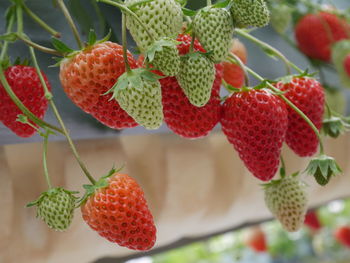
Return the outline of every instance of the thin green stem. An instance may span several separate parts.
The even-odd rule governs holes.
[[[23,9],[26,13],[29,16],[38,24],[45,30],[50,34],[58,38],[62,35],[61,34],[55,30],[46,23],[39,17],[26,6],[24,2],[22,2],[22,7]]]
[[[326,105],[327,114],[328,118],[331,118],[333,114],[332,115],[332,111],[328,103],[326,101],[325,105]]]
[[[194,45],[196,37],[195,33],[193,32],[192,31],[192,35],[190,47],[190,52],[193,52],[194,50]]]
[[[17,25],[17,31],[19,35],[23,34],[23,12],[22,7],[21,5],[17,5],[16,8]]]
[[[284,178],[286,175],[286,167],[284,159],[282,155],[280,155],[281,165],[280,173],[282,178]]]
[[[84,47],[83,44],[82,39],[81,41],[80,35],[76,26],[63,0],[57,0],[57,2],[65,17],[72,31],[77,43],[79,48],[81,49]]]
[[[49,188],[50,190],[52,187],[52,186],[48,170],[47,163],[47,158],[48,146],[49,130],[47,130],[45,134],[43,134],[44,139],[43,146],[43,163],[44,175]]]
[[[320,154],[324,154],[324,148],[321,136],[319,131],[315,125],[313,123],[303,112],[281,93],[282,92],[271,84],[272,83],[267,82],[268,87],[273,91],[290,107],[309,125],[316,135],[319,141],[320,147]],[[261,81],[264,81],[265,79],[257,73],[245,65],[246,71],[257,79]],[[234,58],[230,53],[229,60],[231,60],[234,64]]]
[[[131,72],[131,69],[128,61],[127,50],[127,44],[126,27],[126,16],[124,12],[122,15],[122,38],[123,52],[123,56],[126,72]]]
[[[0,58],[0,64],[4,59],[8,49],[8,41],[4,41],[4,43],[1,51]],[[14,18],[15,18],[13,14],[10,18],[7,29],[7,31],[5,32],[9,33],[13,30],[12,29],[14,22]]]
[[[211,6],[212,5],[212,1],[211,0],[207,0],[207,6]]]
[[[106,20],[97,3],[96,0],[92,0],[90,1],[95,10],[96,13],[99,20],[99,24],[101,32],[105,32],[104,31],[106,27]]]
[[[40,70],[35,54],[34,49],[31,47],[29,47],[33,63],[39,76],[41,83],[43,87],[48,100],[49,100],[50,105],[59,123],[62,128],[63,132],[76,159],[82,170],[91,183],[94,184],[96,183],[95,179],[92,177],[85,165],[82,161],[74,144],[64,123],[54,102],[52,98],[52,95],[48,88]]]
[[[133,17],[141,26],[152,40],[155,40],[153,36],[150,31],[149,31],[147,27],[133,11],[128,8],[125,4],[118,3],[111,0],[96,0],[97,2],[101,2],[112,5],[113,6],[117,7],[123,12]]]
[[[53,49],[43,46],[31,41],[30,39],[22,34],[16,34],[17,38],[21,40],[28,45],[42,52],[50,54],[57,56],[61,56],[63,55],[59,52]]]
[[[266,49],[270,51],[282,61],[283,61],[286,66],[286,70],[287,74],[290,74],[291,72],[291,67],[295,69],[298,73],[303,73],[303,70],[302,70],[297,66],[286,58],[280,51],[268,44],[256,38],[243,30],[239,29],[236,29],[235,32],[239,35],[251,41],[264,49]]]
[[[249,87],[250,83],[249,85],[249,76],[244,64],[241,59],[237,56],[235,54],[231,53],[232,56],[235,60],[240,68],[243,70],[245,78],[245,86]]]

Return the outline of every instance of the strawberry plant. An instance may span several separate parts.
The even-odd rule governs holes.
[[[119,9],[122,13],[121,30],[122,42],[117,44],[110,40],[111,33],[99,41],[95,33],[90,27],[87,38],[83,39],[63,0],[55,0],[70,27],[79,49],[74,50],[60,40],[61,34],[48,25],[28,8],[22,0],[11,1],[6,18],[7,30],[0,38],[2,42],[0,58],[0,121],[19,136],[28,137],[37,133],[43,137],[43,166],[48,189],[27,206],[37,206],[37,215],[51,228],[61,231],[68,229],[73,217],[75,208],[80,207],[84,221],[101,236],[118,245],[137,250],[149,250],[155,245],[157,232],[152,214],[149,209],[142,190],[133,178],[114,169],[98,180],[93,177],[79,155],[56,105],[49,81],[40,67],[34,50],[54,55],[62,88],[69,99],[78,107],[112,129],[128,129],[140,125],[147,129],[158,129],[164,122],[175,133],[185,138],[196,139],[208,136],[217,124],[221,123],[222,130],[248,170],[260,181],[265,182],[264,189],[266,205],[287,231],[293,232],[299,230],[304,221],[307,209],[307,188],[300,178],[305,172],[313,176],[318,184],[324,186],[341,171],[336,161],[325,153],[320,129],[330,137],[337,137],[349,128],[349,119],[333,111],[325,102],[325,89],[327,85],[293,63],[278,50],[249,33],[256,28],[266,26],[272,17],[272,22],[284,20],[277,30],[281,35],[290,22],[290,17],[278,17],[268,9],[276,10],[276,3],[267,3],[263,0],[227,0],[214,3],[208,0],[207,5],[199,10],[191,10],[186,7],[186,1],[168,0],[129,0],[123,1],[95,0]],[[295,30],[299,48],[310,58],[329,62],[333,58],[345,77],[349,78],[350,62],[347,42],[337,50],[336,46],[346,41],[349,26],[344,19],[333,13],[317,10],[313,14],[307,14],[296,23]],[[53,133],[60,133],[65,137],[83,173],[91,184],[84,186],[86,193],[79,199],[78,193],[51,184],[46,157],[49,138]],[[247,52],[242,42],[232,38],[234,34],[251,42],[264,50],[266,54],[282,61],[286,68],[286,74],[275,80],[266,79],[245,64]],[[285,174],[285,162],[280,152],[284,142],[300,157],[313,157],[305,171],[290,175]],[[52,48],[34,42],[24,33],[23,22],[24,12],[51,35]],[[11,64],[12,58],[7,57],[9,45],[19,40],[29,47],[32,66],[21,63]],[[260,231],[250,243],[257,251],[266,251],[264,236]],[[140,53],[138,61],[128,49],[127,30],[131,34]],[[49,106],[58,121],[59,127],[43,121],[44,115]],[[250,75],[258,81],[258,85],[250,86]],[[287,7],[291,17],[295,10]],[[280,167],[280,179],[275,177]],[[316,28],[309,32],[308,26]]]

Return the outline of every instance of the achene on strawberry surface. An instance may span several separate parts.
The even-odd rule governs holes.
[[[7,68],[4,73],[6,79],[11,88],[19,99],[34,115],[40,119],[43,119],[48,107],[48,101],[44,95],[45,92],[35,68],[29,66],[16,65]],[[18,122],[17,119],[18,115],[23,114],[21,110],[18,108],[5,91],[4,87],[0,83],[0,121],[20,137],[28,137],[33,136],[37,131],[29,125]],[[48,89],[52,90],[46,76],[42,73]]]

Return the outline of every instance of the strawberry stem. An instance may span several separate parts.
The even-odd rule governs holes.
[[[118,3],[111,0],[96,0],[97,2],[101,2],[112,5],[113,6],[118,7],[122,12],[127,14],[131,16],[143,27],[145,31],[153,41],[155,40],[153,36],[150,31],[149,31],[147,27],[133,11],[128,8],[125,4]]]
[[[194,45],[196,37],[195,33],[193,32],[192,31],[192,35],[190,47],[190,52],[193,52],[194,50]]]
[[[16,9],[17,25],[17,31],[19,35],[22,35],[23,33],[23,15],[22,6],[20,5],[16,5]]]
[[[4,59],[8,49],[8,43],[9,45],[8,41],[4,41],[4,43],[1,51],[0,58],[0,62],[1,64]],[[12,29],[14,22],[14,17],[15,19],[14,15],[12,15],[9,20],[8,26],[7,29],[7,33],[9,33],[13,30]]]
[[[280,51],[268,44],[258,39],[241,29],[236,29],[235,32],[239,35],[251,41],[259,46],[263,49],[268,50],[271,52],[282,61],[283,61],[286,66],[286,71],[288,75],[291,73],[291,67],[295,69],[298,73],[303,73],[303,70],[302,70],[297,66],[286,58]]]
[[[316,135],[319,141],[320,147],[320,154],[324,154],[324,148],[321,136],[319,131],[317,128],[309,118],[296,106],[280,92],[280,90],[273,86],[271,83],[267,81],[266,84],[272,91],[276,92],[277,96],[278,96],[290,107],[309,125]],[[246,71],[257,79],[261,81],[265,81],[265,79],[257,73],[248,67],[244,65]],[[233,63],[235,59],[240,60],[238,57],[236,59],[231,53],[229,56],[229,61]]]
[[[63,55],[59,52],[53,49],[45,47],[34,42],[33,42],[27,37],[22,34],[16,34],[17,38],[18,38],[28,45],[35,48],[36,49],[45,53],[51,54],[57,56],[61,56]]]
[[[236,62],[235,64],[239,64],[237,65],[243,70],[245,78],[245,86],[249,87],[250,83],[249,82],[249,76],[244,64],[239,57],[232,53],[231,54],[233,58],[234,58]]]
[[[126,72],[131,72],[131,69],[128,61],[127,50],[127,44],[126,27],[126,16],[123,12],[122,17],[122,40],[123,52],[123,56]]]
[[[33,47],[29,47],[34,66],[36,68],[37,74],[38,74],[42,85],[44,89],[46,98],[47,98],[54,113],[59,123],[62,128],[64,134],[75,157],[82,170],[91,183],[94,184],[96,183],[95,179],[92,177],[85,165],[82,161],[75,146],[63,121],[55,104],[53,100],[53,97],[51,93],[48,89],[45,81],[42,74],[37,61]]]
[[[61,34],[55,30],[46,23],[39,17],[27,7],[27,6],[22,0],[21,3],[23,9],[28,16],[29,16],[38,24],[45,30],[49,33],[55,37],[60,38]]]
[[[57,0],[57,2],[67,21],[72,31],[77,43],[79,48],[82,49],[83,47],[83,43],[81,39],[77,28],[66,6],[63,0]]]
[[[50,179],[47,164],[47,158],[48,144],[48,140],[50,132],[47,128],[45,134],[42,134],[43,138],[44,136],[43,147],[43,165],[45,178],[49,188],[50,190],[52,187],[51,181]]]

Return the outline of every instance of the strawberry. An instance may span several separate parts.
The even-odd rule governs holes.
[[[312,58],[324,61],[329,62],[331,58],[331,46],[337,42],[343,39],[350,38],[350,27],[345,20],[341,18],[334,14],[327,12],[321,12],[314,14],[308,14],[301,18],[297,24],[295,28],[295,36],[299,47],[302,52],[306,55]]]
[[[213,62],[208,58],[204,55],[198,52],[190,53],[186,55],[181,58],[181,66],[179,74],[177,77],[178,82],[189,100],[194,106],[201,107],[206,105],[210,98],[211,94],[213,83],[215,79],[215,66]]]
[[[271,212],[280,222],[285,230],[289,232],[294,232],[299,230],[302,226],[305,219],[305,215],[307,210],[307,195],[305,189],[306,185],[299,180],[297,176],[290,176],[286,177],[282,177],[281,179],[273,181],[265,185],[265,202],[267,206]]]
[[[113,98],[117,100],[121,107],[138,123],[148,129],[156,129],[161,126],[163,119],[163,110],[162,103],[161,86],[158,80],[158,75],[152,73],[146,69],[140,68],[124,73],[118,80],[118,84],[109,92],[113,92]]]
[[[340,243],[349,248],[350,248],[350,227],[348,226],[339,226],[335,231],[334,235],[336,240]]]
[[[121,45],[107,41],[108,42],[99,43],[89,47],[70,58],[64,59],[60,66],[60,78],[63,88],[67,95],[77,106],[97,119],[102,123],[111,128],[117,129],[130,128],[138,125],[119,105],[117,101],[113,100],[109,100],[111,96],[103,96],[103,94],[110,90],[117,80],[125,71],[125,67],[123,57],[123,50]],[[136,68],[136,63],[130,52],[128,52],[128,60],[131,68]]]
[[[334,64],[343,87],[350,87],[350,39],[345,39],[347,40],[342,40],[337,42],[337,43],[332,46],[332,61]]]
[[[67,229],[70,225],[72,221],[74,213],[76,198],[73,194],[74,192],[67,191],[62,188],[53,188],[48,191],[43,193],[36,201],[32,202],[27,205],[29,207],[33,206],[37,206],[37,217],[39,217],[51,228],[58,231],[63,231]]]
[[[16,65],[7,68],[4,73],[6,79],[9,85],[22,103],[36,116],[42,120],[48,108],[48,101],[44,95],[44,90],[42,86],[38,75],[35,68],[29,66]],[[36,130],[29,125],[16,121],[18,115],[23,114],[21,110],[15,105],[7,94],[0,82],[0,121],[20,137],[29,137],[35,134]],[[43,74],[47,86],[50,90],[51,88],[46,76]]]
[[[238,152],[245,165],[254,176],[263,181],[268,181],[273,178],[278,168],[281,149],[286,133],[288,122],[288,116],[286,108],[283,102],[277,97],[266,90],[256,90],[247,88],[239,92],[231,94],[226,100],[222,107],[222,113],[221,122],[223,131],[230,142]]]
[[[191,104],[178,83],[175,77],[168,77],[160,80],[162,87],[162,93],[163,97],[162,99],[165,124],[175,133],[183,137],[193,139],[207,136],[212,129],[216,126],[220,119],[220,99],[219,92],[221,84],[222,74],[222,67],[219,63],[216,67],[216,78],[211,93],[210,101],[204,106],[199,108]]]
[[[125,4],[129,7],[138,3],[144,2],[136,6],[134,12],[149,30],[155,40],[165,37],[174,38],[181,32],[183,21],[183,15],[181,7],[175,0],[157,0],[146,2],[142,0],[126,0]],[[145,53],[148,48],[152,45],[153,41],[141,25],[131,16],[127,16],[126,24],[138,47],[142,53]]]
[[[321,229],[322,227],[316,211],[309,211],[306,215],[304,223],[306,225],[311,229],[315,231],[317,231]]]
[[[245,77],[244,72],[238,65],[228,62],[223,62],[224,71],[223,72],[223,77],[225,81],[226,82],[232,86],[236,88],[242,88],[244,84],[245,80]],[[243,63],[247,63],[247,52],[245,47],[243,43],[241,43],[238,39],[234,39],[233,41],[232,39],[232,47],[230,51],[231,53],[236,55],[241,59]]]
[[[346,74],[347,72],[348,77],[350,77],[350,54],[348,54],[345,58],[343,62],[343,64]]]
[[[219,63],[226,59],[229,53],[229,50],[233,33],[233,26],[232,19],[230,13],[226,9],[222,8],[217,8],[208,6],[202,9],[197,13],[193,21],[193,30],[196,36],[199,40],[202,45],[206,50],[211,52],[210,57],[215,63]]]
[[[306,77],[293,77],[292,79],[288,78],[277,83],[277,87],[287,93],[283,94],[309,118],[320,131],[322,125],[325,101],[324,89],[318,81],[312,78]],[[317,150],[319,142],[317,136],[308,124],[291,108],[287,106],[288,110],[288,118],[289,122],[286,137],[286,142],[291,149],[298,155],[302,157],[311,156],[315,154]]]
[[[236,27],[246,27],[250,26],[257,27],[261,27],[266,26],[269,22],[270,14],[265,1],[263,0],[234,0],[230,10],[232,15],[233,20]]]
[[[244,237],[244,243],[254,251],[257,252],[266,252],[267,250],[267,242],[265,233],[263,231],[260,226],[249,228]]]
[[[180,43],[177,47],[179,51],[179,54],[182,55],[188,54],[190,51],[191,42],[192,38],[190,35],[186,34],[179,34],[177,38],[177,41],[181,42]],[[202,52],[206,52],[204,48],[201,46],[200,42],[196,39],[195,38],[193,49],[196,51]]]
[[[97,233],[111,242],[116,243],[121,246],[136,250],[149,250],[154,246],[156,239],[156,230],[151,212],[149,210],[142,190],[135,180],[126,174],[120,174],[112,170],[107,176],[103,177],[97,182],[95,186],[84,186],[87,190],[87,199],[83,201],[81,208],[82,216],[86,223]]]

